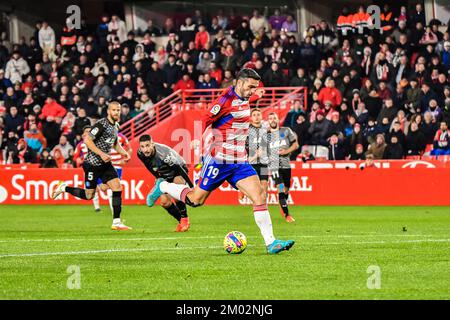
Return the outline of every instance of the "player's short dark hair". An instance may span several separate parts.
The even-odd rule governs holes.
[[[257,108],[253,108],[251,111],[251,114],[255,113],[253,112],[258,112],[262,113],[261,109]]]
[[[260,81],[261,79],[260,75],[254,70],[249,68],[245,68],[240,71],[239,72],[236,77],[236,80],[243,79],[247,79],[249,78]]]
[[[150,141],[152,140],[151,136],[148,134],[144,134],[143,136],[142,134],[139,138],[139,142],[143,142]]]

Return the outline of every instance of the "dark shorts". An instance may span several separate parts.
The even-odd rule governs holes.
[[[252,164],[252,166],[255,170],[256,171],[258,176],[261,181],[263,180],[267,181],[269,177],[269,170],[267,165],[259,164]]]
[[[272,177],[275,182],[276,186],[277,185],[283,184],[286,188],[290,188],[291,180],[291,168],[281,168],[276,171],[272,170]]]
[[[171,172],[167,178],[162,177],[166,181],[170,183],[174,183],[173,182],[175,178],[175,177],[180,176],[184,179],[186,179],[177,172],[175,171]],[[187,167],[188,166],[182,166],[182,167],[188,176],[189,175],[189,171]]]
[[[83,164],[83,168],[85,175],[85,189],[95,189],[97,186],[99,179],[100,179],[102,183],[106,183],[111,180],[118,178],[118,173],[110,161],[100,166],[92,166],[86,163]]]

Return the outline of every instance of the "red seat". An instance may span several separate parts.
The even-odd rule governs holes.
[[[420,160],[421,158],[421,156],[417,155],[412,155],[410,156],[406,156],[405,160],[406,159],[409,160]]]

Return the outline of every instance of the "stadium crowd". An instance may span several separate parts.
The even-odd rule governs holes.
[[[448,126],[450,122],[450,43],[449,30],[439,31],[440,21],[433,20],[426,24],[423,8],[419,3],[408,12],[404,7],[395,15],[387,5],[382,8],[381,29],[371,28],[371,22],[363,7],[353,14],[345,8],[333,27],[324,21],[311,26],[298,37],[298,25],[292,14],[283,14],[278,8],[269,16],[265,16],[255,9],[250,16],[239,16],[233,10],[228,16],[221,10],[209,17],[199,10],[179,23],[168,17],[160,28],[150,19],[146,30],[127,31],[125,23],[116,15],[104,15],[94,31],[86,27],[76,30],[66,27],[57,34],[45,21],[36,23],[35,33],[29,40],[24,38],[10,50],[0,42],[0,160],[4,163],[40,163],[44,167],[76,166],[73,156],[75,146],[81,139],[83,128],[105,115],[107,103],[113,99],[123,103],[122,123],[143,112],[151,112],[154,104],[175,90],[195,88],[224,88],[232,85],[237,71],[244,67],[253,68],[260,74],[266,87],[303,86],[308,87],[308,105],[295,104],[283,123],[297,133],[300,146],[319,145],[329,149],[328,159],[364,159],[367,154],[376,159],[400,159],[407,156],[420,155],[432,148],[432,155],[450,154]],[[154,39],[162,35],[168,38],[166,45],[157,45]]]

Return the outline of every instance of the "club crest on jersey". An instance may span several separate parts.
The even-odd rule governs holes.
[[[211,108],[210,112],[214,115],[217,115],[219,113],[221,108],[220,105],[215,105]]]

